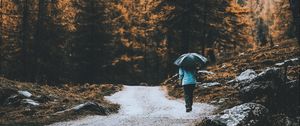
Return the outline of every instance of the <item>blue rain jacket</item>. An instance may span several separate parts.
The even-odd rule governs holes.
[[[179,70],[179,79],[182,80],[182,85],[196,84],[196,80],[195,71],[189,71],[185,69],[180,67]]]

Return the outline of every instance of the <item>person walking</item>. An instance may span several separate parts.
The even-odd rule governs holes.
[[[192,111],[193,99],[193,92],[195,88],[196,84],[196,66],[203,65],[208,61],[207,58],[197,53],[185,53],[187,54],[183,54],[177,58],[174,62],[175,65],[179,66],[179,79],[180,83],[183,87],[186,106],[186,112],[188,112]]]
[[[185,102],[186,112],[188,112],[192,111],[193,99],[193,92],[195,88],[196,82],[196,67],[192,66],[187,66],[189,67],[179,67],[179,80],[183,87],[184,93]]]

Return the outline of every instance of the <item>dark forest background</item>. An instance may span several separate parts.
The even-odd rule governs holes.
[[[180,54],[188,52],[197,52],[208,57],[211,63],[217,62],[221,57],[231,57],[250,49],[254,50],[266,46],[274,46],[283,39],[293,38],[297,36],[295,25],[293,21],[290,0],[0,0],[0,75],[11,79],[41,83],[55,84],[62,83],[118,83],[135,84],[142,83],[157,84],[168,76],[175,73],[178,69],[172,63]]]

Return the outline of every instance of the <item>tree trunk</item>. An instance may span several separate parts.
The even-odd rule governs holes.
[[[29,30],[29,5],[28,0],[25,0],[22,7],[23,8],[22,17],[23,15],[22,22],[21,39],[22,40],[21,45],[21,50],[22,48],[21,55],[21,59],[23,66],[23,72],[24,78],[23,79],[27,80],[32,81],[32,72],[30,60],[28,55],[29,49],[29,35],[30,37]]]
[[[190,27],[191,29],[190,20],[190,16],[189,14],[191,13],[189,13],[191,2],[190,0],[186,0],[184,7],[184,8],[186,12],[183,14],[185,14],[184,16],[186,17],[183,17],[183,26],[182,31],[181,35],[182,33],[181,48],[181,52],[182,54],[185,53],[189,52],[190,40],[191,40],[190,37],[190,32],[191,34],[190,29],[191,31]]]
[[[38,17],[36,27],[35,39],[33,48],[34,50],[34,66],[35,64],[34,78],[36,82],[40,82],[44,74],[45,73],[41,73],[41,66],[46,64],[41,64],[42,57],[44,57],[45,47],[46,46],[44,41],[45,31],[45,25],[44,27],[46,12],[46,4],[45,0],[39,0],[38,7]]]
[[[3,58],[1,50],[0,53],[0,76],[2,73],[2,68],[3,70],[2,65]],[[0,47],[1,47],[3,42],[2,41],[2,22],[0,22]],[[1,0],[0,1],[0,9],[2,9],[3,5],[3,1]],[[1,10],[0,15],[0,20],[3,20],[3,16],[2,18],[3,15]]]
[[[208,37],[207,33],[208,35],[207,31],[207,27],[206,26],[208,25],[207,20],[207,14],[208,10],[207,12],[208,7],[207,9],[208,3],[207,5],[207,0],[204,0],[204,10],[202,15],[203,17],[204,22],[202,27],[203,29],[203,33],[202,31],[203,36],[202,47],[201,45],[202,49],[202,55],[205,55],[205,51],[207,40],[207,35]]]
[[[181,52],[182,54],[190,52],[189,51],[190,37],[189,35],[190,33],[188,29],[189,28],[184,28],[182,35],[181,46]]]
[[[2,22],[0,22],[0,48],[2,44]],[[2,9],[3,5],[3,1],[1,0],[0,1],[0,9]],[[2,18],[3,15],[1,10],[0,15],[0,20],[3,20],[3,16]],[[0,60],[0,62],[1,61],[3,60]],[[1,54],[0,57],[1,58]],[[1,66],[0,65],[0,67],[1,67]]]
[[[300,45],[300,2],[299,2],[300,0],[290,0],[290,2],[289,0],[290,4],[293,14],[294,19],[294,23],[296,27],[296,36],[298,40],[298,44]]]

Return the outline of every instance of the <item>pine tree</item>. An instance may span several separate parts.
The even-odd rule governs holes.
[[[73,67],[76,72],[75,78],[82,82],[96,82],[100,81],[102,76],[106,74],[102,70],[103,65],[105,65],[105,60],[107,60],[110,56],[108,52],[106,47],[110,40],[110,36],[105,32],[106,28],[104,24],[105,18],[104,5],[104,1],[98,0],[94,0],[84,1],[78,0],[74,3],[79,12],[78,12],[76,16],[76,31],[73,36],[75,36],[74,41],[72,48],[72,54],[74,65]]]

